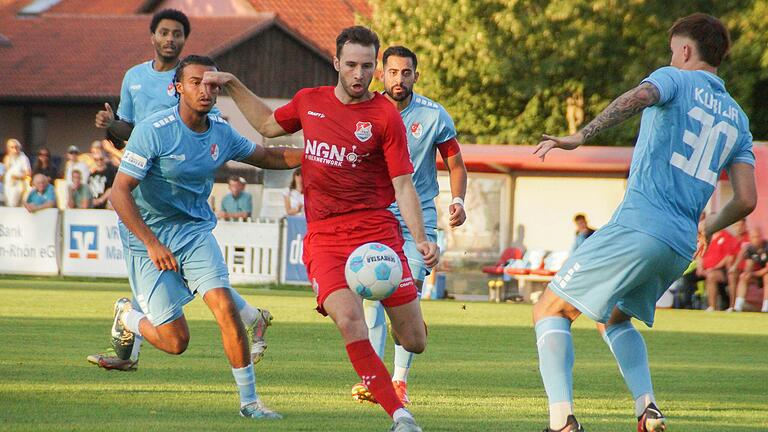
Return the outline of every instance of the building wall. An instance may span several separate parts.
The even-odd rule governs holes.
[[[516,234],[516,241],[523,244],[528,249],[541,249],[553,251],[569,250],[574,239],[575,229],[572,219],[575,214],[584,213],[592,228],[599,228],[607,222],[622,199],[626,188],[626,178],[602,178],[578,176],[566,176],[554,174],[549,176],[520,176],[515,179],[515,188],[512,223]]]
[[[93,127],[95,114],[102,105],[94,104],[50,105],[40,104],[20,104],[0,106],[0,135],[4,143],[6,139],[12,137],[20,139],[28,156],[34,155],[38,147],[27,142],[28,138],[28,116],[33,115],[42,115],[45,119],[45,133],[42,140],[44,145],[48,147],[54,155],[64,156],[69,145],[77,145],[83,152],[87,151],[91,142],[104,137],[104,131]]]
[[[260,33],[252,39],[215,58],[220,69],[231,72],[240,78],[252,90],[261,97],[290,99],[301,88],[325,85],[334,85],[337,81],[337,73],[329,60],[320,56],[276,27],[272,27]]]

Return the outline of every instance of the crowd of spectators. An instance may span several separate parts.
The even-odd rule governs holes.
[[[55,182],[64,181],[66,187],[61,190],[67,195],[58,197],[69,208],[109,208],[108,198],[117,172],[121,154],[108,140],[95,140],[91,144],[88,152],[83,154],[76,145],[69,146],[63,163],[59,166],[59,158],[55,157],[48,148],[42,147],[38,149],[33,164],[23,150],[22,142],[12,138],[6,141],[4,154],[0,168],[0,177],[2,181],[0,188],[0,204],[9,207],[24,207],[31,212],[47,208],[57,207],[57,200]]]

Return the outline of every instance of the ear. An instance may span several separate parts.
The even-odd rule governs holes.
[[[180,96],[183,92],[183,86],[181,82],[176,82],[175,85],[176,91]]]
[[[340,63],[339,59],[335,56],[333,58],[333,64],[336,71],[339,72],[340,70]]]
[[[694,52],[694,48],[693,45],[687,43],[682,47],[683,51],[683,59],[686,63],[690,61],[693,56]]]
[[[415,72],[414,73],[414,83],[418,82],[419,77],[420,75],[418,71],[417,71]]]

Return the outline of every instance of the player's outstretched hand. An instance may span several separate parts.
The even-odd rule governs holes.
[[[425,241],[417,244],[417,249],[423,256],[425,265],[429,268],[433,268],[437,265],[439,258],[438,249],[437,244],[429,241]]]
[[[101,110],[97,112],[95,119],[95,127],[104,129],[109,128],[115,120],[114,113],[109,103],[104,103],[105,110]]]
[[[459,204],[451,204],[449,207],[449,226],[453,228],[460,226],[466,221],[466,215],[465,210],[463,206]]]
[[[235,79],[234,75],[227,72],[209,71],[204,72],[202,83],[206,85],[222,87],[231,81]]]
[[[153,262],[158,270],[167,270],[178,271],[178,264],[173,254],[166,246],[159,242],[147,245],[147,250],[150,258]]]
[[[580,131],[578,133],[564,137],[557,137],[544,134],[533,153],[536,157],[539,157],[543,162],[547,153],[554,148],[558,148],[566,150],[572,150],[583,144],[583,136]]]
[[[702,220],[699,224],[698,228],[697,241],[697,248],[695,253],[694,258],[703,257],[710,242],[712,236],[706,234],[706,222]]]

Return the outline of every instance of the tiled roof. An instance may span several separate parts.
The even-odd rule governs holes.
[[[371,16],[372,11],[370,6],[366,0],[249,0],[258,12],[274,12],[285,25],[317,46],[331,58],[335,53],[335,38],[342,29],[356,24],[356,15]]]
[[[97,100],[118,95],[124,73],[130,67],[153,57],[149,36],[149,16],[126,16],[65,15],[49,14],[34,18],[0,17],[0,31],[11,43],[0,45],[0,70],[4,71],[0,86],[0,100],[41,99],[66,99]],[[212,54],[221,52],[243,41],[276,22],[275,14],[261,14],[250,17],[190,17],[195,32],[184,48],[184,53]]]

